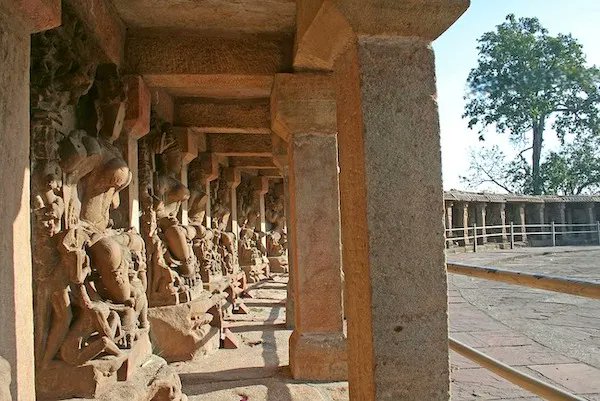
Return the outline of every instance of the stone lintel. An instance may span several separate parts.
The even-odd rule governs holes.
[[[58,27],[61,23],[61,0],[0,0],[0,12],[6,13],[13,18],[20,20],[25,26],[29,33],[34,33],[43,31]]]
[[[202,163],[201,165],[206,175],[205,177],[207,182],[215,181],[219,176],[219,158],[215,155],[209,152],[204,152],[198,156],[201,157]]]
[[[130,75],[123,78],[127,87],[127,108],[123,128],[124,133],[131,138],[138,139],[146,135],[150,130],[151,95],[141,76],[135,75]]]
[[[268,178],[263,176],[254,176],[256,177],[252,177],[252,184],[256,193],[260,195],[263,195],[267,193],[269,189],[269,185]]]
[[[279,169],[262,169],[264,170],[259,170],[258,174],[262,177],[266,177],[270,179],[281,179],[283,178],[283,174],[281,170]]]
[[[272,169],[277,168],[273,161],[273,158],[269,157],[229,157],[229,166],[234,167],[253,169]]]
[[[124,49],[126,34],[126,28],[118,15],[111,2],[106,0],[65,0],[64,3],[70,6],[88,29],[106,58],[111,62],[121,66],[124,60]]]
[[[183,164],[186,165],[190,163],[194,159],[198,156],[199,150],[199,140],[202,134],[195,134],[191,129],[183,127],[173,127],[172,129],[175,136],[180,147],[181,147],[182,159]]]
[[[130,31],[126,45],[126,56],[127,64],[132,71],[143,75],[174,74],[223,74],[246,75],[270,75],[281,72],[291,71],[293,42],[293,35],[269,34],[231,34],[219,36],[187,31],[176,31],[148,29]]]
[[[233,98],[238,99],[246,99],[269,98],[273,82],[273,74],[263,75],[219,74],[145,74],[144,78],[149,87],[165,88],[172,96],[179,97],[195,97],[219,99]]]
[[[324,135],[337,135],[336,108],[336,95],[332,76],[328,74],[310,73],[303,73],[299,74],[276,74],[271,97],[271,130],[288,143],[291,135],[303,134]]]
[[[207,133],[233,133],[266,134],[270,133],[270,126],[269,103],[268,99],[255,99],[243,101],[221,101],[213,99],[181,98],[176,100],[175,115],[175,121],[176,125],[192,127]]]
[[[224,180],[230,184],[231,184],[232,188],[237,188],[241,182],[241,173],[240,169],[231,167],[225,167],[223,170],[222,176]]]
[[[331,70],[337,57],[350,45],[355,35],[373,35],[418,37],[432,41],[444,32],[469,6],[470,0],[297,0],[297,28],[294,64],[295,69]]]
[[[272,157],[272,145],[270,135],[258,134],[208,134],[207,137],[208,150],[213,153],[219,156],[237,156],[268,157]]]
[[[157,116],[164,120],[168,122],[173,123],[174,119],[174,102],[172,97],[165,89],[161,88],[151,88],[151,98],[152,110],[156,112]]]

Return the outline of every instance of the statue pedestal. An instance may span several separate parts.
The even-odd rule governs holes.
[[[148,315],[151,329],[150,333],[155,352],[169,362],[190,360],[217,350],[220,345],[220,332],[219,323],[214,319],[214,315],[208,312],[215,306],[219,308],[223,297],[219,294],[211,294],[204,291],[199,297],[189,302],[177,305],[156,307],[148,309]]]
[[[148,331],[142,331],[130,350],[124,350],[123,355],[118,357],[113,356],[96,359],[80,366],[74,366],[60,360],[53,360],[47,368],[39,369],[36,375],[36,385],[38,399],[63,399],[72,397],[77,398],[95,398],[99,397],[110,389],[133,378],[152,353],[152,346],[149,338]]]
[[[287,256],[275,256],[273,257],[268,257],[270,269],[271,274],[272,273],[288,273],[289,271],[288,258]]]
[[[254,263],[249,265],[240,265],[241,269],[245,272],[247,282],[251,284],[257,283],[270,277],[270,270],[269,263],[262,258],[254,258]]]

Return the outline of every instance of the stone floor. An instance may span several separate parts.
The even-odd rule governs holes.
[[[451,336],[517,368],[590,400],[600,401],[600,302],[574,297],[512,286],[459,276],[451,275],[449,281],[450,323]],[[251,292],[255,297],[246,301],[251,312],[247,315],[236,315],[230,326],[241,342],[238,350],[221,350],[198,361],[174,364],[181,377],[190,401],[348,401],[347,382],[319,383],[296,382],[290,378],[288,368],[288,338],[291,332],[285,328],[285,300],[286,276],[277,276],[272,280],[258,284]],[[520,270],[596,280],[600,280],[600,247],[562,247],[558,248],[523,248],[518,250],[449,255],[449,260]],[[451,359],[452,401],[478,400],[540,400],[503,379],[452,353]]]

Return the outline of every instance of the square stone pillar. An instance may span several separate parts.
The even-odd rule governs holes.
[[[498,214],[499,214],[498,218],[499,224],[503,227],[500,229],[501,235],[501,241],[499,242],[505,243],[508,239],[506,227],[506,205],[505,203],[502,203],[498,204]]]
[[[133,75],[124,77],[124,81],[127,87],[127,108],[123,125],[123,141],[125,142],[123,148],[124,157],[132,175],[132,180],[125,190],[121,192],[121,204],[127,209],[128,225],[140,232],[139,176],[138,171],[138,140],[150,132],[150,119],[151,97],[149,89],[146,86],[141,76]]]
[[[476,225],[482,229],[478,230],[478,237],[480,233],[481,234],[479,242],[481,244],[487,243],[487,237],[485,236],[487,232],[486,227],[486,214],[487,204],[483,203],[476,203]]]
[[[526,209],[525,204],[521,203],[518,204],[514,206],[517,208],[516,216],[517,220],[517,225],[520,226],[521,237],[521,241],[525,242],[527,240],[526,227]]]
[[[463,234],[463,244],[464,246],[468,246],[471,242],[469,238],[469,204],[466,202],[462,202],[460,203],[461,207],[461,211]]]
[[[236,240],[236,245],[239,238],[240,232],[238,221],[237,210],[237,188],[241,182],[241,174],[239,170],[232,167],[228,167],[223,170],[223,177],[227,184],[230,188],[230,215],[226,227],[226,231],[233,232]]]
[[[445,264],[443,200],[438,113],[436,99],[434,57],[429,41],[413,37],[358,36],[357,49],[348,49],[336,63],[335,73],[338,84],[338,111],[343,258],[347,293],[348,344],[350,400],[364,401],[383,400],[417,400],[440,401],[449,399],[447,288]]]
[[[182,163],[179,178],[180,181],[187,189],[188,185],[188,164],[197,157],[199,152],[198,139],[199,134],[194,133],[190,128],[174,127],[173,132],[181,148],[182,158],[181,157]],[[181,203],[181,205],[178,217],[181,224],[186,225],[189,223],[188,218],[188,199],[184,199]],[[201,152],[207,149],[200,149]]]
[[[269,189],[269,183],[267,177],[258,176],[253,178],[253,187],[255,188],[254,195],[256,197],[259,208],[260,219],[259,223],[257,227],[261,233],[266,234],[266,220],[265,199],[265,195]],[[266,235],[261,235],[261,242],[264,249],[266,249]]]
[[[26,401],[35,400],[33,308],[32,259],[31,248],[30,167],[30,34],[59,26],[61,21],[60,4],[58,0],[7,1],[0,0],[0,109],[0,148],[4,151],[0,161],[0,197],[2,208],[0,219],[0,287],[2,298],[0,305],[0,360],[3,370],[2,375],[10,374],[10,393],[13,400]],[[1,395],[6,396],[4,386],[9,384],[2,382]],[[10,365],[10,372],[4,371],[6,362]]]
[[[343,380],[347,379],[346,342],[343,330],[339,190],[338,181],[338,158],[335,96],[331,76],[318,74],[278,74],[275,79],[271,101],[272,130],[288,142],[289,174],[289,209],[290,223],[287,230],[291,235],[293,281],[294,287],[295,327],[290,339],[290,366],[293,378],[303,380]]]
[[[453,227],[453,206],[454,206],[453,202],[449,202],[445,204],[445,223],[446,227],[447,237],[452,237],[454,236],[454,232],[452,231]]]

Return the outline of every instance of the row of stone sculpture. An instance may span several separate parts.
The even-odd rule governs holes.
[[[150,133],[138,142],[139,199],[142,213],[140,232],[127,226],[116,227],[111,212],[128,207],[120,204],[120,194],[132,181],[133,174],[121,154],[128,138],[122,136],[127,101],[126,88],[116,66],[96,61],[79,23],[67,14],[62,27],[32,37],[32,80],[31,107],[33,244],[36,376],[39,399],[88,397],[106,400],[127,398],[128,387],[139,385],[146,400],[185,400],[178,377],[154,351],[169,361],[190,359],[233,341],[223,324],[225,314],[243,310],[240,299],[249,284],[269,276],[269,259],[274,258],[280,271],[286,271],[286,245],[282,201],[273,197],[268,218],[273,228],[265,242],[256,226],[256,209],[243,202],[245,210],[240,229],[227,223],[231,206],[231,187],[223,172],[216,174],[203,168],[201,159],[189,165],[190,190],[179,179],[183,165],[179,144],[169,125],[153,117]],[[180,216],[182,202],[189,202],[189,224],[182,224]],[[211,220],[206,219],[208,208],[212,213]]]

